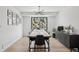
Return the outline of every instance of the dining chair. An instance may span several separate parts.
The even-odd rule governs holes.
[[[35,40],[34,51],[36,52],[41,51],[39,52],[44,51],[46,52],[47,48],[49,52],[49,48],[47,40],[46,41],[43,35],[37,35]]]
[[[29,43],[29,52],[31,52],[31,50],[34,50],[34,46],[35,40],[37,38],[31,37],[30,36]]]

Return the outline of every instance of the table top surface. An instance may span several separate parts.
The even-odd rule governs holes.
[[[38,30],[39,29],[35,29],[27,36],[30,37],[36,37],[38,35],[43,35],[45,37],[50,37],[50,36],[46,31],[42,29]]]

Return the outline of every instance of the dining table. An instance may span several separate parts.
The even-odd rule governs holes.
[[[34,30],[30,32],[27,36],[29,39],[29,51],[30,49],[31,41],[34,41],[36,39],[37,35],[43,35],[45,39],[47,42],[49,48],[50,48],[49,43],[49,39],[51,36],[51,35],[47,33],[49,32],[47,32],[43,29],[34,29]],[[32,48],[31,47],[31,49],[32,49]]]

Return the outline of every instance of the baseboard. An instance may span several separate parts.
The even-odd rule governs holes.
[[[0,51],[3,52],[12,45],[20,39],[23,37],[19,38],[13,41],[8,45],[6,46],[8,47],[6,47]]]

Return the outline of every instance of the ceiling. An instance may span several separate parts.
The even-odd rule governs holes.
[[[62,10],[62,9],[68,7],[66,6],[40,6],[40,9],[43,10],[45,11],[43,12],[58,12]],[[17,9],[19,10],[17,11],[24,12],[33,12],[38,11],[38,6],[13,6]]]

